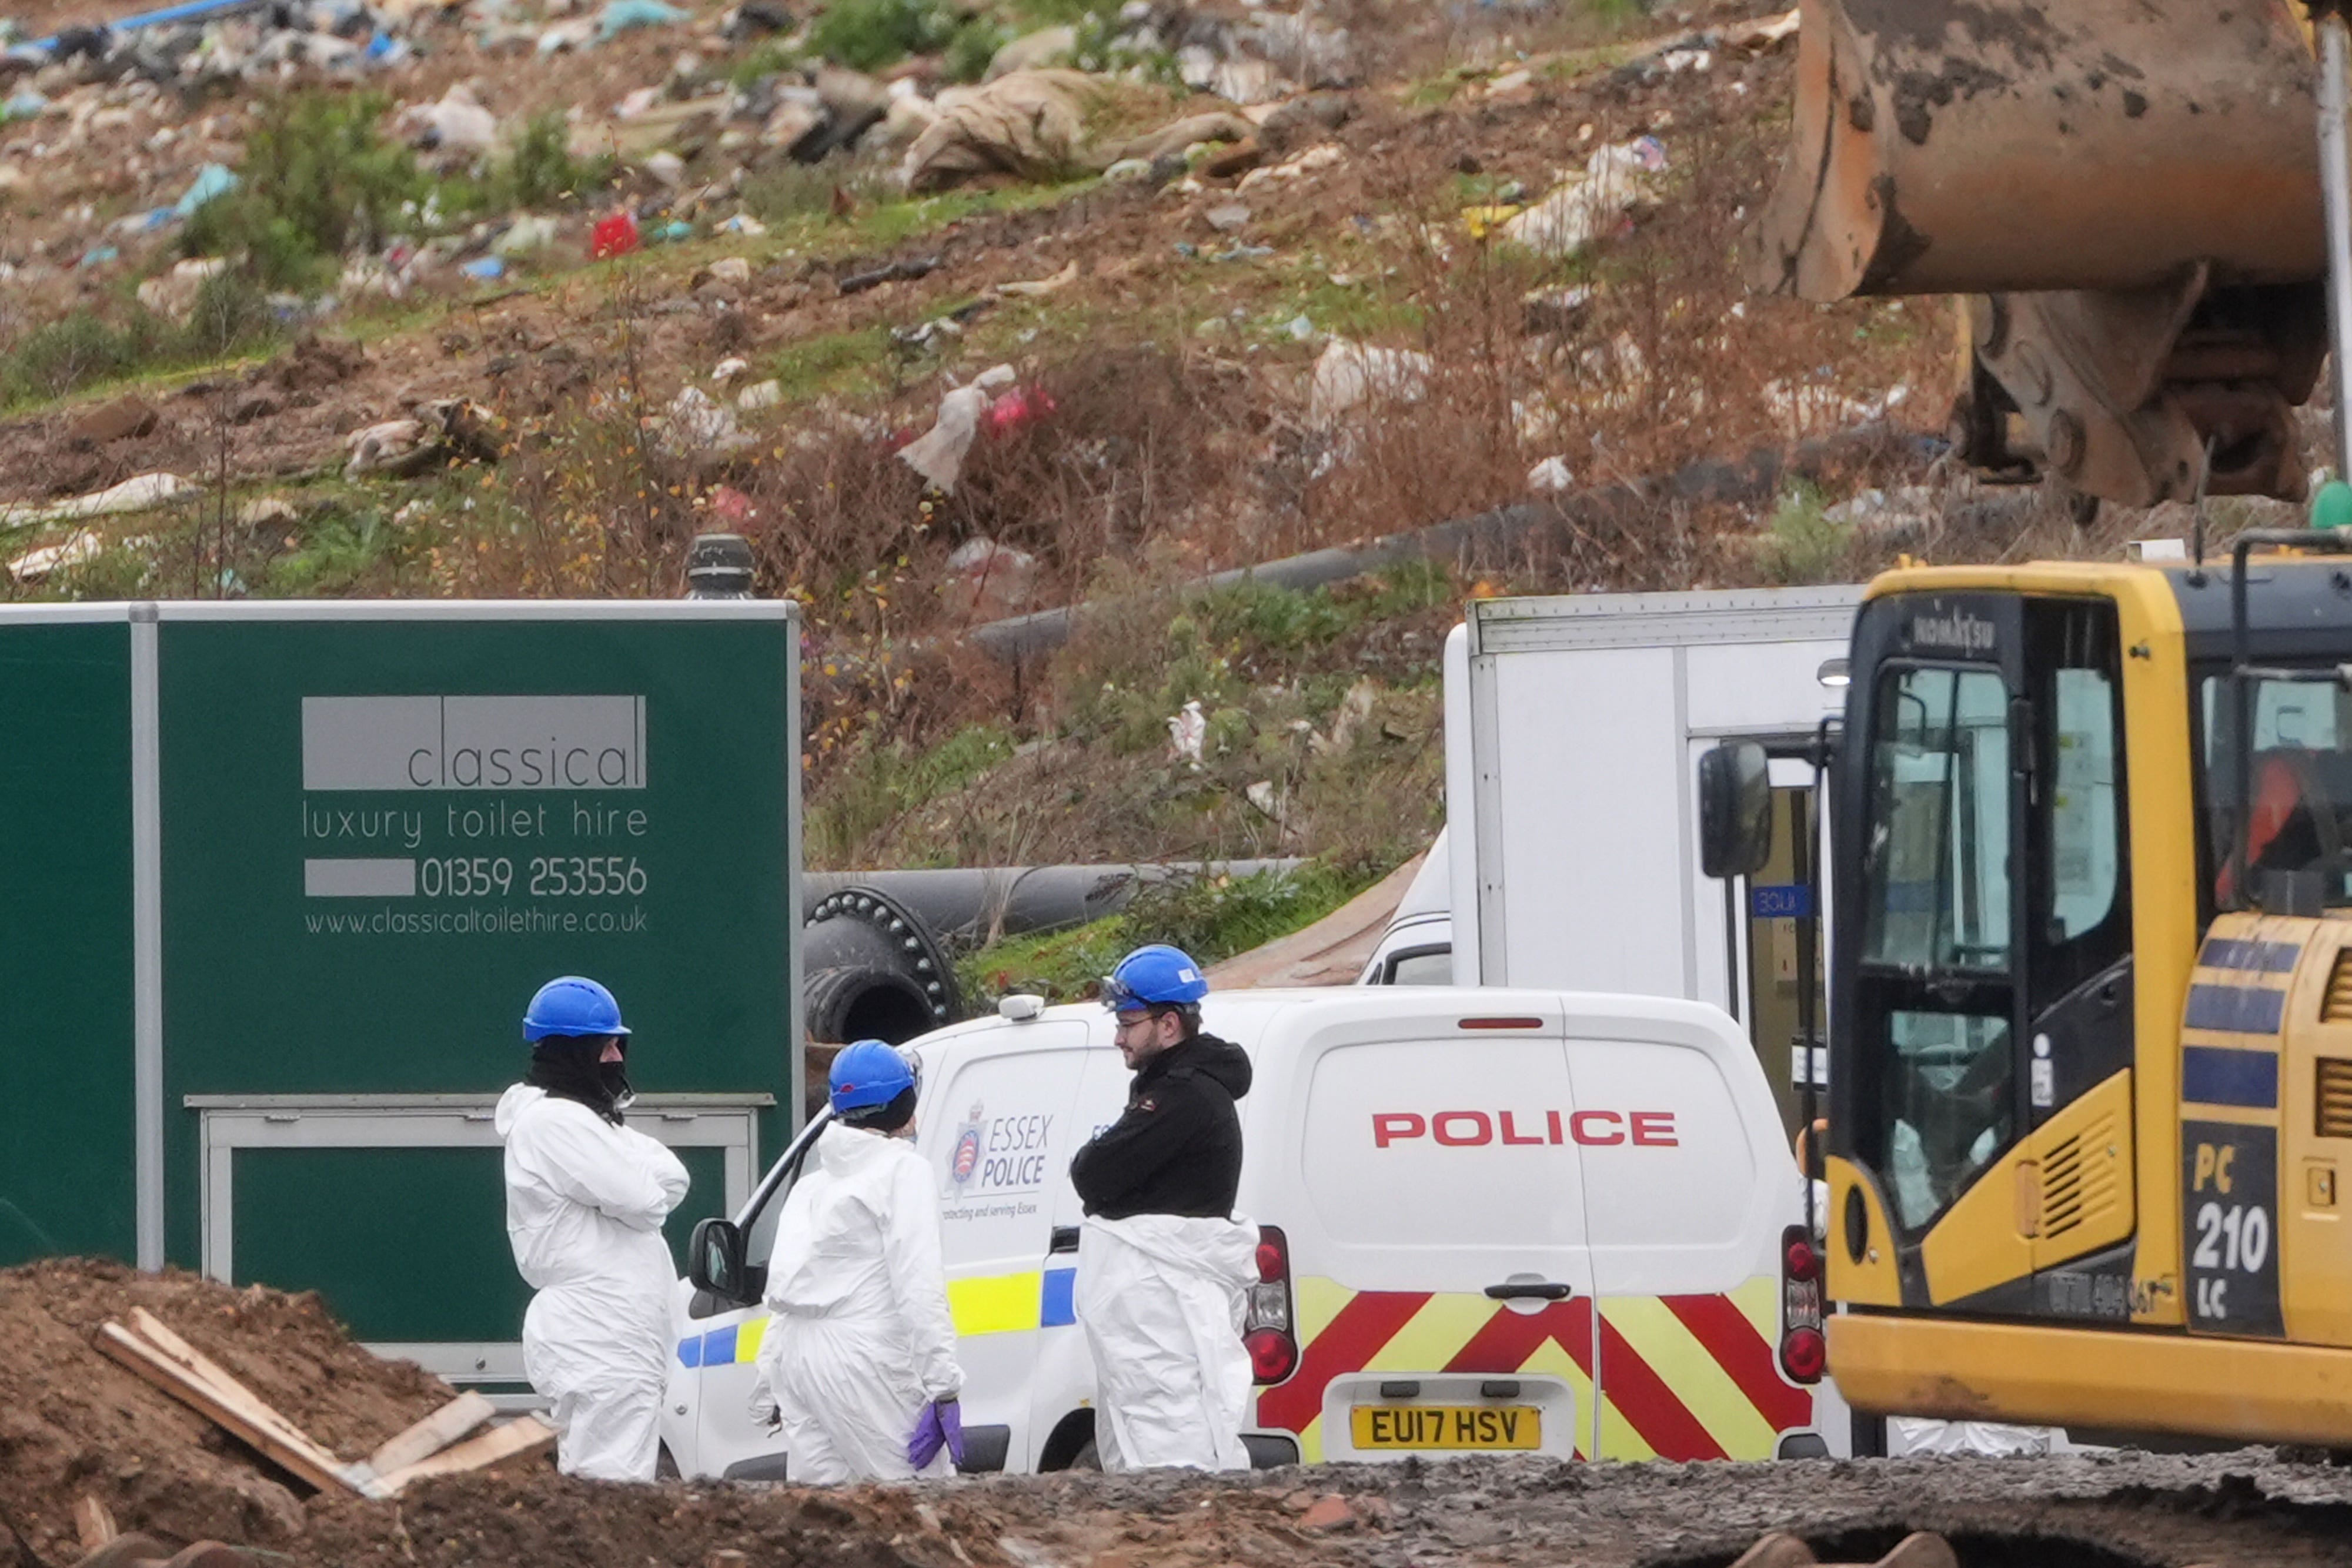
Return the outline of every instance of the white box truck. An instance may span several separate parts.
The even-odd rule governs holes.
[[[1444,672],[1446,830],[1362,977],[1367,984],[1444,983],[1446,951],[1454,985],[1610,990],[1709,1002],[1740,1020],[1758,1050],[1788,1130],[1796,1130],[1796,925],[1811,903],[1790,860],[1797,831],[1776,833],[1776,860],[1758,877],[1733,886],[1705,877],[1698,864],[1694,769],[1699,753],[1727,736],[1761,740],[1774,758],[1776,808],[1790,829],[1813,822],[1811,771],[1801,760],[1823,717],[1842,710],[1845,646],[1861,590],[1845,587],[1477,600],[1445,645]]]

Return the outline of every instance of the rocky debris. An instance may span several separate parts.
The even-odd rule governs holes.
[[[147,435],[154,430],[160,418],[154,406],[140,398],[131,395],[81,412],[68,423],[67,437],[76,447],[89,448]]]

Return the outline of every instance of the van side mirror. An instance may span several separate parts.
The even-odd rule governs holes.
[[[738,1227],[728,1218],[711,1218],[698,1221],[691,1233],[688,1249],[688,1277],[695,1288],[729,1301],[747,1301],[743,1238]]]
[[[1726,878],[1754,875],[1769,860],[1772,843],[1772,813],[1768,757],[1762,746],[1750,740],[1718,744],[1700,756],[1697,771],[1702,870],[1710,877]]]

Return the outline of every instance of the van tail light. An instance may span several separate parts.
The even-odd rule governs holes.
[[[1295,1372],[1299,1357],[1294,1329],[1289,1263],[1286,1236],[1278,1227],[1262,1226],[1256,1254],[1258,1281],[1249,1289],[1243,1339],[1252,1363],[1254,1380],[1261,1385],[1282,1382]]]
[[[1781,1324],[1779,1358],[1782,1372],[1798,1384],[1816,1384],[1823,1375],[1826,1364],[1822,1259],[1806,1229],[1800,1225],[1785,1228],[1782,1238]]]

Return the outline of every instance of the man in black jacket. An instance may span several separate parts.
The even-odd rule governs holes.
[[[1096,1367],[1096,1446],[1107,1471],[1171,1465],[1213,1469],[1247,1468],[1240,1436],[1251,1383],[1251,1364],[1240,1339],[1246,1290],[1256,1281],[1256,1226],[1232,1215],[1244,1153],[1236,1100],[1250,1088],[1251,1066],[1241,1048],[1200,1031],[1200,1003],[1209,988],[1196,964],[1176,948],[1155,945],[1131,953],[1103,984],[1104,999],[1116,1015],[1118,1047],[1135,1074],[1124,1114],[1075,1154],[1070,1175],[1087,1216],[1075,1303]]]

